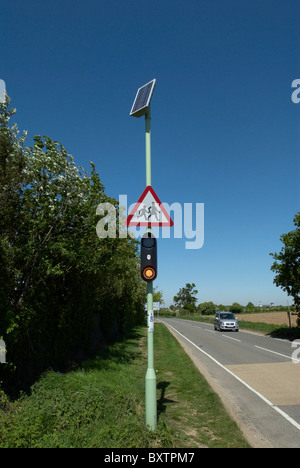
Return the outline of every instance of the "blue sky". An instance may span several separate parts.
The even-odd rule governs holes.
[[[88,170],[90,160],[94,162],[107,194],[118,199],[120,194],[127,194],[129,205],[137,201],[145,187],[145,163],[144,118],[132,118],[129,114],[137,89],[155,77],[157,81],[151,105],[152,157],[152,185],[161,201],[169,203],[204,203],[204,246],[197,250],[186,250],[184,239],[158,239],[159,272],[156,285],[162,291],[167,305],[171,304],[174,295],[189,281],[197,284],[199,302],[210,301],[226,304],[241,302],[287,304],[287,295],[274,285],[269,253],[281,250],[280,235],[293,229],[293,217],[299,209],[299,155],[300,105],[292,102],[292,81],[300,78],[300,42],[299,25],[300,5],[298,0],[154,0],[150,2],[142,0],[52,0],[48,2],[33,0],[1,0],[0,5],[0,79],[5,80],[7,91],[17,109],[16,121],[20,130],[29,130],[28,145],[35,134],[47,135],[61,142],[74,157],[77,164]]]

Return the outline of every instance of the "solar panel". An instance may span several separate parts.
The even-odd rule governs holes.
[[[147,113],[153,93],[156,81],[156,79],[153,79],[153,80],[138,89],[132,108],[130,114],[130,116],[140,117],[145,114]]]

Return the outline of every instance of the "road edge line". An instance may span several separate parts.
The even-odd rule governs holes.
[[[299,424],[287,414],[277,406],[275,405],[269,400],[257,391],[235,374],[224,366],[218,361],[199,347],[180,332],[171,325],[167,323],[166,325],[171,327],[172,329],[186,340],[202,353],[205,355],[232,376],[241,383],[247,388],[255,394],[283,417],[291,424],[300,431],[300,424]]]

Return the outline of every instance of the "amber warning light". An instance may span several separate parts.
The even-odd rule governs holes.
[[[148,282],[154,280],[157,276],[157,243],[156,239],[152,233],[145,233],[141,240],[141,275],[143,280]]]

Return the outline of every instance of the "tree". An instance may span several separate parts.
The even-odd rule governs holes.
[[[293,297],[295,306],[299,316],[298,325],[300,320],[300,212],[297,212],[293,221],[296,228],[288,233],[280,235],[280,239],[283,244],[282,250],[278,253],[269,253],[275,260],[271,267],[271,271],[275,272],[276,274],[273,281],[275,285],[281,287],[288,295]]]
[[[208,302],[205,302],[198,305],[198,310],[201,315],[214,315],[217,309],[215,305],[212,301]]]
[[[186,288],[181,288],[177,294],[173,299],[175,303],[176,306],[181,308],[186,309],[190,312],[195,312],[197,299],[195,296],[198,292],[195,288],[196,287],[194,283],[187,283],[185,287]]]
[[[1,212],[0,221],[0,327],[0,339],[9,322],[8,318],[14,297],[14,289],[16,286],[15,278],[18,278],[19,272],[15,262],[15,257],[17,253],[17,249],[13,248],[14,241],[18,236],[21,215],[22,199],[22,189],[24,185],[23,168],[24,170],[24,144],[27,133],[25,131],[20,138],[17,125],[9,126],[9,122],[12,117],[16,113],[16,109],[9,109],[10,103],[10,99],[7,95],[4,102],[0,102],[0,208]]]
[[[234,302],[230,307],[230,311],[235,314],[238,314],[242,312],[243,310],[243,306],[236,302]]]
[[[9,110],[9,99],[0,104],[0,211],[0,338],[4,339],[8,352],[8,365],[0,367],[0,373],[11,369],[16,385],[36,377],[40,372],[49,367],[62,368],[91,350],[91,345],[95,342],[95,328],[103,338],[108,339],[143,320],[143,304],[145,300],[145,288],[139,273],[138,242],[130,238],[99,238],[96,234],[96,227],[99,216],[96,211],[97,206],[104,202],[113,203],[118,211],[118,202],[106,195],[95,166],[91,163],[89,172],[76,165],[74,159],[61,144],[48,137],[35,136],[32,147],[24,147],[25,133],[20,139],[15,125],[10,128],[9,121],[14,112]],[[0,381],[9,380],[0,376]]]
[[[256,309],[253,303],[252,302],[248,302],[248,303],[245,307],[245,311],[249,313],[254,312]]]
[[[155,286],[153,293],[153,302],[159,302],[161,305],[164,304],[163,296],[163,292],[161,291],[157,291]]]

